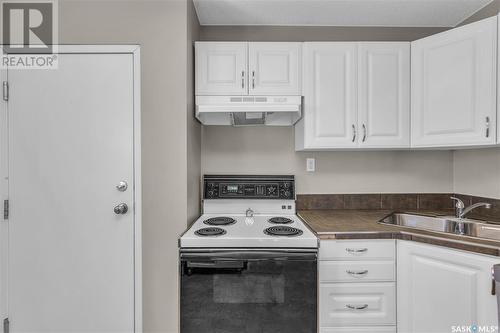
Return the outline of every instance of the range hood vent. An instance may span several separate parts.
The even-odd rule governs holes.
[[[301,117],[301,112],[302,96],[196,96],[196,116],[203,125],[221,125],[244,126],[266,125],[271,126],[293,126]]]

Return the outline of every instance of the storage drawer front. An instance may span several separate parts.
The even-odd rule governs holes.
[[[319,278],[320,282],[357,282],[380,281],[395,281],[395,263],[392,261],[321,261],[319,264]]]
[[[319,260],[369,260],[373,259],[394,260],[395,256],[395,240],[351,240],[347,241],[337,240],[324,240],[320,242],[319,256]]]
[[[368,326],[366,327],[338,327],[320,328],[320,333],[396,333],[396,327],[394,326],[384,326],[378,327]]]
[[[320,283],[319,297],[320,327],[328,327],[341,326],[339,327],[362,325],[395,325],[396,321],[395,310],[395,283],[391,282],[377,283],[374,282],[370,283]]]

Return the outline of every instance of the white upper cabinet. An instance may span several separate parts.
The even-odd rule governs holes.
[[[497,17],[492,17],[478,22],[454,29],[416,41],[412,43],[412,147],[453,147],[496,144],[497,27]]]
[[[358,112],[359,146],[367,148],[388,148],[409,147],[410,143],[410,43],[403,42],[401,43],[363,43],[359,45],[359,53]]]
[[[318,149],[341,148],[353,148],[357,146],[357,47],[356,43],[320,43],[304,43],[304,103],[303,118],[296,126],[296,149]]]
[[[397,282],[397,310],[398,332],[411,333],[451,332],[452,326],[458,325],[463,326],[475,325],[489,327],[498,325],[496,296],[492,295],[492,279],[491,272],[492,266],[500,262],[500,258],[483,255],[479,255],[436,246],[405,241],[398,241]]]
[[[302,43],[274,42],[251,43],[243,42],[198,42],[195,44],[196,50],[196,95],[301,95],[301,68],[302,64],[301,55]]]
[[[198,42],[195,44],[196,52],[195,70],[196,76],[196,95],[246,95],[248,91],[248,81],[247,58],[248,50],[246,42]]]
[[[409,43],[354,43],[321,42],[317,43],[304,43],[304,103],[303,118],[296,126],[296,150],[311,150],[357,148],[409,148],[409,135],[410,56]]]
[[[286,42],[280,43],[274,43],[266,42],[256,43],[249,43],[249,95],[301,95],[301,57],[302,43],[290,43]]]

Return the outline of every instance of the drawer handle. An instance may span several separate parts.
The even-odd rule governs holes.
[[[354,305],[348,304],[345,306],[349,309],[354,310],[362,310],[368,308],[368,304],[358,305]]]
[[[491,295],[496,295],[496,285],[495,276],[494,267],[492,267],[491,272],[492,283],[491,288]]]
[[[364,275],[368,273],[368,270],[357,271],[347,270],[346,271],[347,273],[351,275],[357,276],[362,275]]]
[[[363,253],[368,251],[368,249],[366,248],[356,248],[358,249],[350,248],[346,248],[346,251],[351,254],[359,253]]]

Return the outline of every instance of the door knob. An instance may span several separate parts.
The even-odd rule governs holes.
[[[127,204],[123,203],[121,203],[114,207],[114,210],[115,214],[119,214],[118,215],[127,213],[128,209],[128,208]]]

